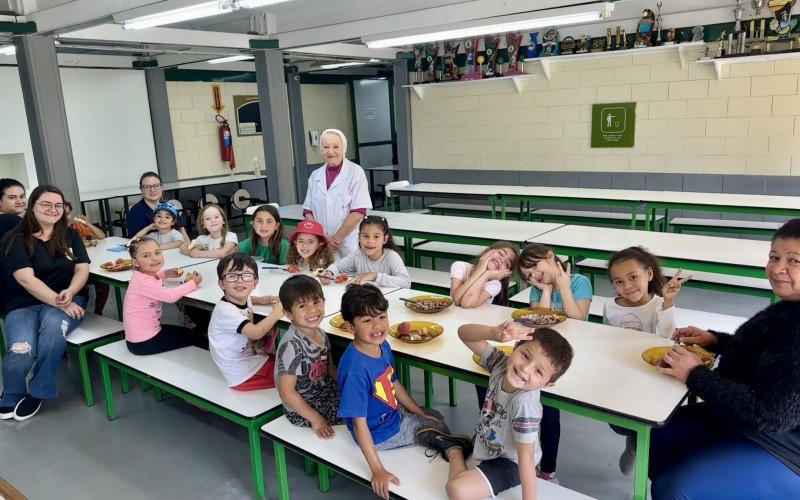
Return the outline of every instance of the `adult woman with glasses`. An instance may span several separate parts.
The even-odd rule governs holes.
[[[139,184],[142,195],[142,199],[131,207],[126,218],[127,230],[127,234],[131,237],[153,222],[154,211],[156,206],[162,201],[163,191],[163,185],[159,174],[151,171],[142,174]]]
[[[8,349],[2,363],[3,393],[0,399],[0,419],[26,420],[38,412],[44,399],[52,399],[58,395],[55,379],[66,345],[66,337],[82,320],[87,300],[85,285],[89,274],[89,259],[82,240],[76,231],[69,227],[64,212],[63,194],[55,186],[41,185],[31,192],[30,204],[18,227],[9,231],[4,239],[0,253],[7,293],[5,326]],[[26,378],[32,368],[34,375],[26,385]]]

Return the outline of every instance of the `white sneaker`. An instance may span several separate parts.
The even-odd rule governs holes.
[[[629,476],[634,472],[636,455],[636,441],[634,437],[627,437],[626,442],[626,447],[620,456],[619,461],[619,469],[625,476]]]

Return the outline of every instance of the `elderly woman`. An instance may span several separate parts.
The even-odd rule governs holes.
[[[310,174],[307,193],[303,206],[305,220],[316,220],[321,224],[331,246],[336,252],[337,260],[357,251],[358,244],[357,226],[372,206],[366,175],[360,166],[346,159],[347,139],[341,131],[334,129],[323,130],[320,140],[320,151],[327,163]]]
[[[733,335],[691,327],[676,330],[674,340],[706,347],[722,355],[717,369],[706,369],[699,357],[677,345],[663,357],[667,367],[658,369],[684,382],[704,402],[681,407],[666,427],[653,430],[650,457],[653,499],[766,498],[800,498],[800,219],[794,219],[782,226],[773,236],[766,272],[773,291],[782,301],[765,309],[746,322]]]
[[[18,226],[20,221],[20,217],[26,208],[26,196],[24,187],[18,180],[3,177],[0,181],[0,239],[10,230]]]
[[[131,207],[127,216],[126,222],[127,226],[127,234],[131,237],[153,222],[154,211],[156,206],[162,201],[163,191],[163,185],[159,174],[154,172],[145,172],[140,178],[139,184],[142,195],[142,199]]]
[[[87,300],[85,285],[89,274],[89,260],[82,240],[75,230],[69,228],[64,212],[64,200],[61,191],[53,186],[41,185],[31,193],[29,210],[25,213],[19,226],[6,234],[0,254],[7,290],[5,327],[8,349],[2,364],[3,395],[0,399],[0,419],[26,420],[38,412],[43,400],[57,397],[55,378],[66,347],[66,337],[82,320]],[[33,376],[26,385],[26,378],[32,368]]]

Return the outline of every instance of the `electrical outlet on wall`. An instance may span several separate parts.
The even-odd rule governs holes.
[[[319,131],[315,130],[308,131],[310,144],[312,146],[319,146]]]

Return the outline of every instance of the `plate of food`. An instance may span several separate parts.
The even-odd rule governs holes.
[[[129,270],[133,268],[133,259],[122,259],[120,258],[113,262],[108,262],[101,264],[100,268],[107,271],[112,272],[119,272]]]
[[[496,345],[495,347],[499,350],[503,352],[508,355],[512,355],[511,354],[513,350],[513,346],[501,345]],[[480,366],[480,356],[476,354],[473,353],[472,358],[474,362]]]
[[[453,304],[453,300],[449,297],[436,295],[421,295],[412,297],[409,299],[403,299],[405,306],[416,312],[427,314],[438,313],[449,307]]]
[[[98,240],[84,240],[84,243],[85,247],[94,247],[98,246]]]
[[[530,308],[518,309],[512,313],[512,318],[516,321],[521,323],[526,326],[532,327],[545,326],[551,326],[565,321],[567,317],[564,313],[550,309],[537,307],[538,308]]]
[[[341,314],[336,314],[329,320],[329,324],[334,327],[342,330],[346,330],[345,323],[345,322]]]
[[[317,276],[322,285],[328,285],[334,282],[338,284],[347,282],[351,278],[345,274],[339,274],[334,277],[329,275],[323,275],[321,274]]]
[[[648,363],[654,366],[663,366],[662,361],[663,356],[673,348],[673,344],[666,346],[660,346],[647,349],[642,354],[642,358]],[[704,364],[709,368],[713,366],[715,359],[713,354],[700,347],[691,345],[680,345],[684,348],[700,357]]]
[[[411,321],[395,324],[390,327],[390,335],[395,338],[401,341],[413,344],[419,344],[427,342],[439,336],[444,332],[444,328],[440,325],[436,323],[425,321]]]

